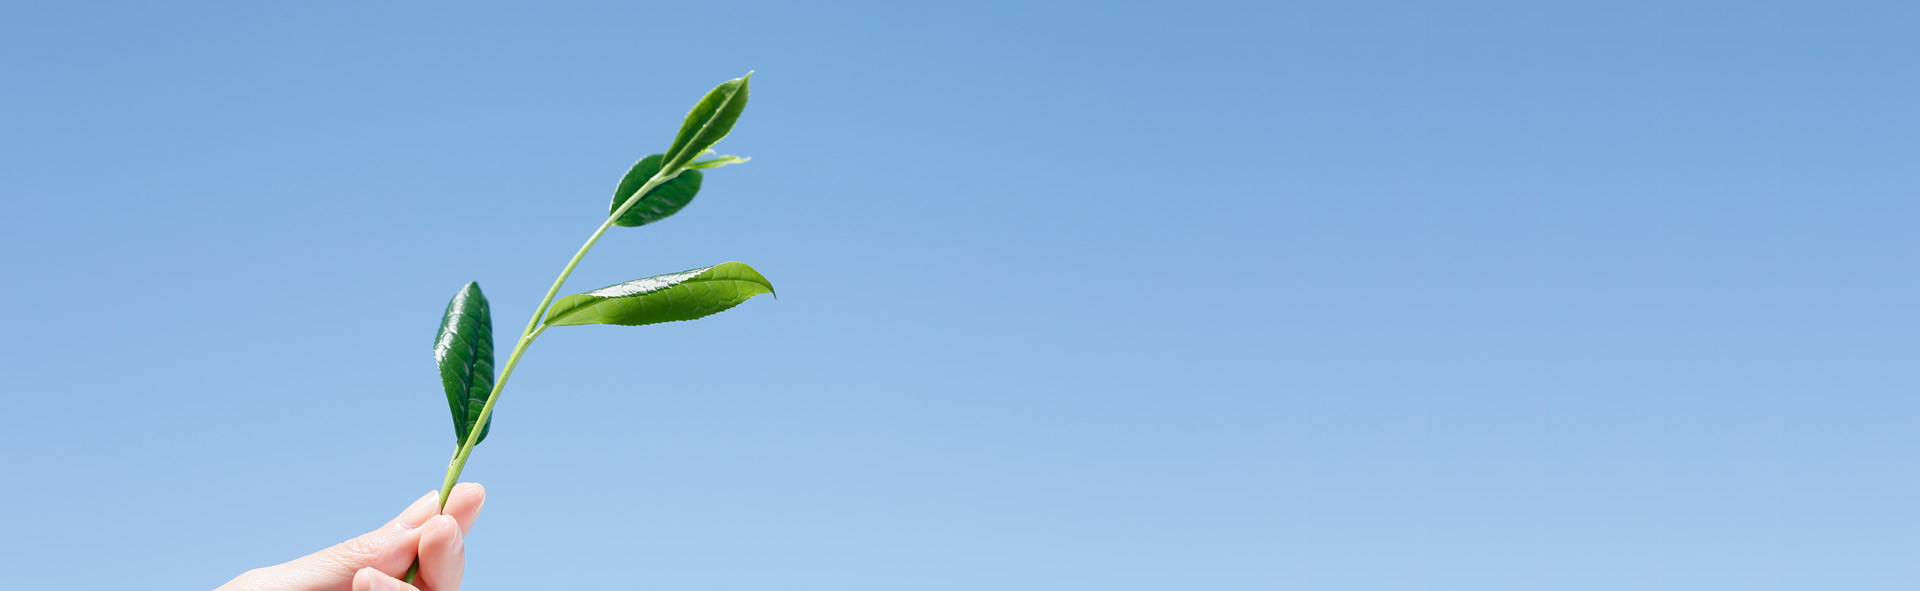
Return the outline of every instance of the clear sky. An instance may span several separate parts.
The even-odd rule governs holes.
[[[1920,273],[1920,5],[1899,2],[1247,3],[1139,3],[354,3],[0,3],[0,398],[0,588],[197,589],[368,530],[438,483],[454,443],[429,344],[446,300],[467,280],[483,284],[501,333],[516,333],[556,271],[596,224],[627,165],[668,145],[682,115],[711,85],[754,69],[752,103],[722,150],[754,161],[710,173],[698,200],[670,221],[610,233],[573,278],[573,291],[731,260],[751,262],[781,293],[692,324],[553,329],[528,353],[466,473],[493,493],[470,545],[469,590],[526,589],[557,573],[581,590],[1910,589],[1920,585]]]

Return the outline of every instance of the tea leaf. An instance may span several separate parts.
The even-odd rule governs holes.
[[[750,161],[750,158],[730,155],[726,155],[706,160],[699,160],[688,163],[687,168],[692,169],[710,169],[732,164],[743,163]]]
[[[672,215],[687,205],[699,191],[703,178],[698,170],[685,170],[673,179],[661,184],[640,197],[640,201],[615,221],[616,225],[634,227],[654,222]],[[627,199],[661,169],[664,155],[656,154],[645,157],[635,164],[619,183],[610,206],[609,215],[618,210]]]
[[[458,444],[463,444],[494,385],[493,350],[489,305],[477,283],[470,282],[454,296],[448,305],[435,342],[434,353],[453,418]],[[480,440],[484,440],[490,429],[491,416],[487,425],[481,426]]]
[[[666,165],[669,169],[681,167],[726,136],[734,125],[747,103],[749,91],[750,72],[746,76],[724,82],[713,89],[690,111],[670,148],[666,153]]]
[[[771,285],[763,276],[746,264],[729,262],[714,266],[636,280],[562,298],[553,304],[545,322],[549,326],[604,324],[633,326],[696,319],[726,310],[757,295],[774,293]]]

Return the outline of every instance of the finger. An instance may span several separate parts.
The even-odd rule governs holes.
[[[368,567],[375,567],[386,573],[401,573],[411,564],[418,546],[419,527],[435,514],[438,508],[438,491],[430,491],[380,528],[323,550],[292,561],[288,565],[317,576],[330,577],[337,581],[352,576],[357,570]]]
[[[476,483],[461,483],[453,488],[447,504],[442,512],[455,518],[463,535],[472,531],[475,522],[485,503],[486,493],[485,488]]]
[[[355,573],[352,580],[352,591],[420,591],[416,587],[372,568],[363,568]]]
[[[399,526],[410,528],[419,526],[438,511],[439,490],[431,490],[410,505],[397,516],[381,527],[384,529]]]
[[[464,569],[464,536],[456,520],[450,516],[442,515],[434,518],[421,528],[421,537],[419,545],[421,587],[435,591],[456,591],[461,583]]]
[[[395,536],[371,543],[381,544],[364,565],[394,576],[399,576],[405,573],[417,558],[416,552],[424,526],[398,532]]]
[[[349,558],[359,558],[362,562],[347,564],[351,568],[372,567],[384,573],[397,576],[409,568],[415,559],[421,527],[439,512],[439,490],[429,492],[380,529],[335,547],[349,552]]]

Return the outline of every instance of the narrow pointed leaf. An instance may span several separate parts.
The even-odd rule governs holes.
[[[693,161],[688,164],[686,168],[693,169],[710,169],[732,164],[744,163],[751,160],[747,157],[741,157],[730,155],[726,155],[710,159]]]
[[[489,305],[478,284],[470,282],[454,296],[448,305],[435,342],[434,353],[452,415],[458,444],[464,443],[494,384],[493,351]],[[488,424],[481,426],[480,440],[484,440],[489,431],[491,420],[490,416]]]
[[[688,114],[672,145],[666,153],[666,166],[670,169],[682,166],[729,134],[748,101],[750,71],[748,75],[722,83],[709,92]]]
[[[687,205],[699,191],[703,178],[698,170],[685,170],[674,178],[653,188],[616,221],[616,225],[631,227],[639,226],[658,221],[672,215]],[[635,164],[619,183],[610,206],[609,215],[618,210],[624,201],[631,196],[662,168],[663,155],[657,154],[645,157]]]
[[[746,264],[730,262],[714,266],[635,280],[584,293],[564,297],[554,303],[545,322],[550,326],[605,324],[633,326],[696,319],[723,311],[760,294],[773,294],[773,287],[763,276]]]

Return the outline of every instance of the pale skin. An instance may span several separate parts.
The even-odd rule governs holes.
[[[437,490],[423,496],[388,523],[368,533],[283,564],[250,570],[214,591],[458,591],[464,568],[464,533],[470,531],[485,501],[485,490],[476,483],[462,483],[454,487],[442,511]],[[418,556],[421,571],[412,585],[399,579]]]

